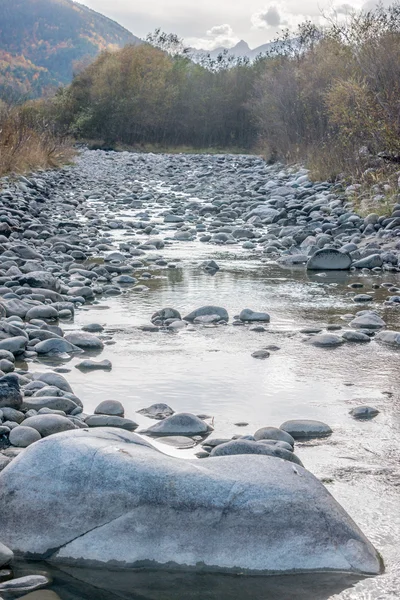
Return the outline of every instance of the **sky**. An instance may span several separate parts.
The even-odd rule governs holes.
[[[288,27],[293,28],[305,20],[311,20],[320,24],[324,19],[324,15],[335,13],[340,18],[351,10],[368,9],[374,8],[379,3],[375,0],[302,0],[287,0],[283,2],[255,0],[78,0],[83,4],[115,20],[140,38],[145,38],[147,34],[158,28],[168,33],[174,33],[185,40],[185,43],[193,47],[211,50],[221,46],[231,47],[243,38],[253,48],[275,39],[280,31]],[[394,0],[382,0],[384,5],[391,5]]]

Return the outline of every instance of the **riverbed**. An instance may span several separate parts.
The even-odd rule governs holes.
[[[136,412],[154,403],[166,403],[176,411],[207,415],[217,437],[252,434],[262,426],[276,426],[290,419],[315,419],[328,423],[334,432],[329,438],[296,443],[296,452],[306,468],[319,477],[382,555],[386,570],[382,576],[357,582],[336,576],[334,586],[328,575],[246,580],[219,576],[143,574],[100,573],[75,570],[53,571],[53,590],[64,600],[95,598],[120,598],[165,600],[186,599],[225,600],[242,597],[263,599],[389,600],[400,597],[399,541],[400,537],[400,477],[399,460],[400,409],[399,378],[400,351],[373,341],[367,344],[344,344],[336,348],[319,348],[306,343],[310,336],[301,330],[337,326],[346,331],[350,317],[366,306],[355,305],[353,283],[363,284],[362,292],[373,295],[367,309],[377,310],[389,329],[400,329],[400,308],[383,304],[388,292],[381,285],[384,281],[400,287],[400,275],[396,272],[351,271],[309,272],[304,266],[286,267],[252,249],[244,249],[242,243],[221,245],[171,239],[175,226],[164,224],[151,201],[146,213],[166,243],[161,251],[150,250],[140,257],[144,265],[135,269],[135,276],[146,289],[137,290],[137,286],[122,286],[122,294],[89,302],[76,311],[74,320],[66,320],[62,325],[66,332],[94,322],[104,326],[103,338],[107,343],[100,357],[112,361],[112,371],[82,372],[74,366],[82,360],[82,355],[66,360],[36,359],[28,364],[31,371],[51,370],[60,365],[71,370],[65,375],[89,415],[102,400],[118,400],[125,406],[125,416],[139,423],[138,432],[155,423]],[[231,318],[227,325],[191,326],[179,332],[143,330],[157,310],[171,306],[183,315],[204,304],[225,307]],[[86,207],[105,217],[129,222],[144,210],[121,207],[89,194]],[[268,312],[271,318],[264,331],[251,331],[248,326],[234,326],[231,321],[244,308]],[[116,228],[105,232],[117,250],[136,236],[132,229]],[[349,410],[365,403],[380,411],[375,419],[361,422],[350,417]],[[174,197],[175,192],[163,181],[142,179],[143,190],[160,189]],[[183,458],[193,457],[199,449],[175,450],[167,447],[162,450]],[[270,346],[275,346],[267,360],[254,360],[252,352]],[[220,270],[211,274],[200,267],[205,260],[216,260]],[[166,264],[157,266],[155,258],[162,257]]]

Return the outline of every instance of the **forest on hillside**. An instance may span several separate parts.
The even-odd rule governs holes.
[[[175,36],[157,31],[141,46],[128,46],[118,51],[104,50],[94,62],[74,77],[71,85],[60,89],[52,100],[27,103],[23,108],[24,117],[33,127],[35,122],[46,123],[46,127],[61,136],[71,135],[78,140],[94,140],[109,147],[121,144],[138,148],[150,145],[164,149],[185,146],[204,150],[211,148],[262,152],[268,158],[307,162],[321,178],[334,179],[338,174],[363,172],[378,157],[387,161],[397,161],[400,153],[400,6],[395,5],[388,9],[379,8],[372,12],[354,13],[344,22],[330,22],[323,28],[306,22],[295,32],[287,32],[278,52],[263,56],[252,62],[244,59],[231,59],[223,55],[216,59],[206,58],[200,63],[193,62],[180,40]]]

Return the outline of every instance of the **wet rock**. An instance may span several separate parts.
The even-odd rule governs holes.
[[[41,342],[37,343],[34,347],[35,352],[40,355],[46,355],[69,354],[74,354],[82,352],[81,348],[71,343],[67,340],[63,338],[51,338],[53,339],[48,339]]]
[[[346,331],[342,334],[342,338],[348,342],[363,343],[367,343],[371,341],[371,338],[367,335],[359,331]]]
[[[279,428],[290,434],[294,440],[309,438],[307,439],[326,437],[332,434],[332,429],[326,424],[322,422],[313,420],[290,420],[283,423]]]
[[[95,409],[94,413],[97,414],[124,417],[124,408],[120,401],[113,400],[107,400],[101,402]]]
[[[133,567],[147,561],[164,565],[170,563],[190,568],[202,563],[210,570],[260,573],[330,571],[372,574],[381,573],[381,561],[378,554],[352,520],[317,479],[299,465],[269,456],[246,455],[214,457],[199,464],[196,459],[181,461],[157,451],[135,434],[111,429],[86,430],[79,429],[42,440],[31,446],[0,475],[0,529],[3,541],[21,555],[33,558],[45,555],[48,562],[103,566],[110,562],[121,567]],[[207,542],[199,544],[202,534]],[[90,486],[86,485],[90,470]],[[158,533],[154,545],[154,531]]]
[[[229,317],[228,312],[224,308],[216,306],[204,306],[193,311],[183,318],[186,321],[193,322],[197,317],[212,316],[217,315],[221,320],[228,321]]]
[[[350,325],[352,327],[355,329],[367,329],[376,330],[381,329],[387,325],[375,312],[364,311],[362,314],[358,314],[355,319],[351,320]]]
[[[314,255],[307,261],[307,270],[347,270],[350,268],[352,261],[350,255],[333,249],[321,249],[314,253]]]
[[[92,323],[82,326],[82,330],[86,332],[93,333],[100,333],[104,331],[104,327],[101,325],[97,323]]]
[[[35,442],[41,439],[41,435],[37,430],[33,428],[20,425],[12,429],[10,433],[9,438],[11,444],[16,447],[26,448]]]
[[[177,449],[188,449],[194,447],[196,443],[192,438],[183,436],[169,436],[167,437],[161,437],[157,438],[157,442],[173,447]]]
[[[353,301],[356,302],[362,303],[366,302],[370,302],[373,301],[373,297],[367,294],[361,294],[354,296]]]
[[[256,359],[260,359],[263,360],[270,357],[270,353],[268,350],[260,349],[262,350],[258,350],[252,353],[251,356]]]
[[[162,403],[158,403],[150,406],[146,408],[138,410],[137,413],[141,414],[149,418],[158,420],[162,420],[172,415],[176,412],[166,404]]]
[[[75,346],[84,350],[103,350],[104,346],[103,342],[99,338],[92,334],[87,332],[72,332],[65,335],[65,340],[71,344]]]
[[[256,312],[250,309],[243,309],[240,314],[239,317],[240,321],[251,322],[258,321],[270,323],[270,315],[266,313],[262,312]]]
[[[174,436],[181,435],[186,436],[201,435],[205,435],[213,430],[211,426],[194,415],[189,413],[176,413],[151,426],[151,427],[146,430],[139,432],[154,436],[163,436],[170,435]]]
[[[376,334],[375,339],[376,341],[396,347],[400,347],[400,332],[395,331],[391,330],[385,330],[387,331],[382,331]]]
[[[114,427],[134,432],[137,428],[138,424],[133,421],[129,419],[123,418],[119,416],[115,416],[100,414],[97,414],[86,417],[85,422],[87,426],[92,427]]]
[[[82,371],[86,371],[103,370],[110,371],[112,368],[112,363],[108,360],[98,361],[98,362],[91,360],[86,359],[75,365],[75,369],[76,368]]]
[[[351,416],[352,416],[356,419],[361,419],[366,420],[371,419],[378,415],[380,411],[377,409],[373,407],[367,406],[358,406],[360,407],[353,408],[350,412]]]
[[[325,347],[327,348],[340,346],[345,341],[340,337],[333,334],[326,333],[324,334],[318,334],[310,338],[307,342],[309,344],[318,347]]]

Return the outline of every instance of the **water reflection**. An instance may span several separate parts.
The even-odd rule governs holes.
[[[45,569],[52,579],[51,589],[63,600],[230,600],[248,599],[255,600],[326,600],[346,589],[351,589],[360,579],[350,575],[325,573],[304,575],[257,577],[160,571],[113,571],[64,567],[60,569],[46,564]],[[43,571],[44,563],[21,563],[16,570],[17,575]]]

